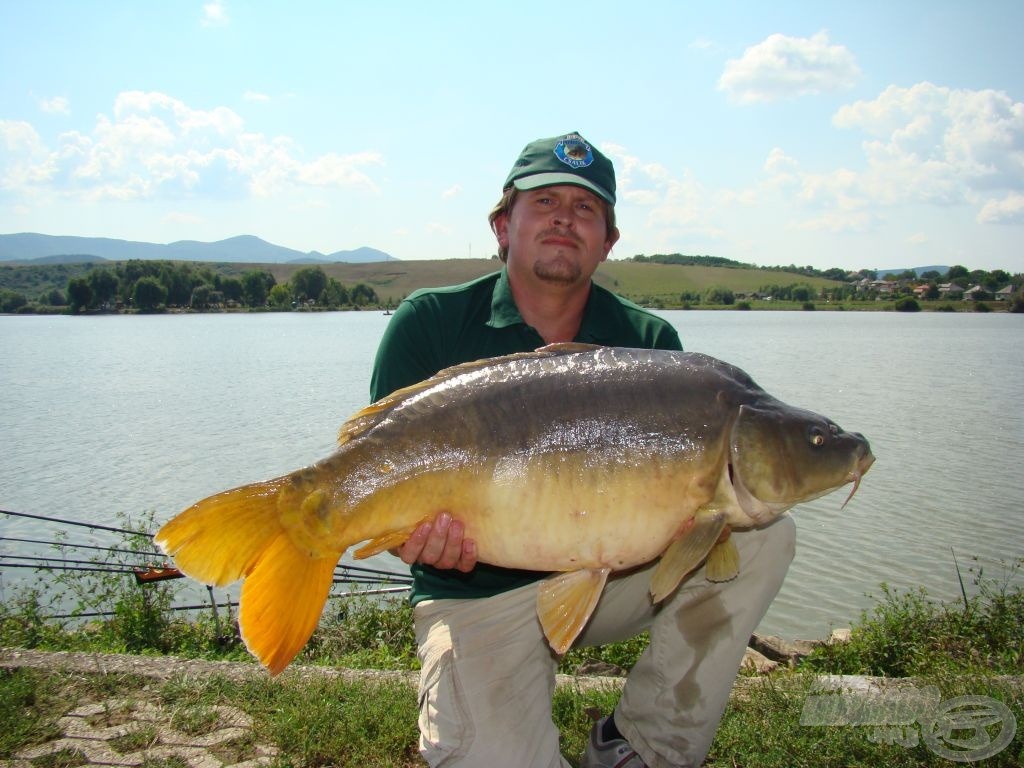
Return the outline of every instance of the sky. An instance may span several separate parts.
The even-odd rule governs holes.
[[[883,0],[791,2],[503,2],[324,2],[0,0],[0,233],[35,232],[158,242],[215,241],[247,233],[295,250],[328,253],[370,245],[400,259],[488,257],[497,251],[486,218],[518,153],[531,140],[577,131],[616,163],[620,238],[611,258],[660,253],[712,255],[756,264],[879,269],[961,264],[971,269],[1024,271],[1024,4],[1016,0]]]

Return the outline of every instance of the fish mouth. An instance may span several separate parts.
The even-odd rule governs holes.
[[[742,477],[731,456],[726,469],[728,481],[732,487],[737,504],[750,519],[759,524],[772,519],[797,504],[804,503],[828,494],[848,483],[854,484],[841,509],[847,505],[859,489],[861,479],[874,462],[875,458],[867,446],[856,459],[855,466],[849,471],[841,482],[808,496],[787,501],[765,501],[754,496],[744,483]]]

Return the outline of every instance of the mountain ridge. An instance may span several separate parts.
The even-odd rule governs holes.
[[[0,234],[0,263],[80,263],[88,261],[125,261],[130,259],[240,263],[364,263],[400,260],[385,252],[366,246],[351,250],[340,250],[327,254],[316,251],[304,252],[271,243],[253,235],[239,235],[213,242],[182,240],[164,244],[99,237],[57,236],[38,233]]]

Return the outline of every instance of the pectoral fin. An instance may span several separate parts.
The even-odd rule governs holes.
[[[412,534],[417,526],[412,526],[373,539],[369,541],[357,550],[354,551],[352,556],[356,559],[363,559],[375,555],[402,545]]]
[[[610,569],[603,569],[570,571],[550,577],[540,583],[537,600],[537,613],[544,632],[553,650],[560,655],[566,652],[585,625],[594,609],[606,582]]]
[[[650,590],[654,602],[660,602],[674,590],[685,576],[702,562],[715,545],[726,525],[724,512],[703,512],[696,515],[693,525],[687,533],[671,543],[662,555],[651,581]]]

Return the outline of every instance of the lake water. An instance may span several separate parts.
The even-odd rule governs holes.
[[[992,314],[681,311],[661,313],[676,326],[688,350],[706,352],[739,365],[781,400],[819,412],[868,437],[878,460],[845,510],[843,490],[797,508],[798,553],[786,583],[760,630],[793,638],[824,636],[832,626],[847,626],[880,592],[881,581],[903,590],[923,586],[936,598],[957,599],[959,587],[951,546],[963,569],[980,564],[992,575],[1024,550],[1024,497],[1020,486],[1024,453],[1024,317]],[[233,486],[282,474],[321,458],[332,450],[338,425],[367,401],[369,373],[376,346],[389,318],[378,312],[353,313],[66,317],[0,317],[0,509],[123,527],[126,514],[137,520],[150,511],[160,523],[201,497]],[[52,539],[56,527],[36,520],[0,515],[0,537]],[[0,586],[7,590],[33,572],[0,569]],[[70,540],[111,544],[112,535],[74,530]],[[24,552],[32,546],[0,540],[0,553]],[[399,571],[401,563],[382,555],[371,564]]]

